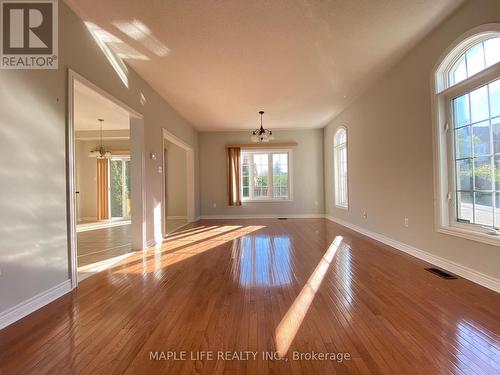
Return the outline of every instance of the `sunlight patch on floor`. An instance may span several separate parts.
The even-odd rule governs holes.
[[[265,228],[265,226],[257,225],[250,226],[232,225],[226,225],[224,226],[217,226],[204,232],[197,232],[191,235],[189,234],[180,239],[167,239],[160,245],[143,252],[143,261],[139,263],[134,263],[128,267],[126,263],[121,266],[112,273],[118,274],[140,274],[156,272],[164,268],[197,255],[201,254],[248,234]]]
[[[105,228],[112,227],[127,225],[131,225],[131,220],[128,219],[124,220],[112,220],[94,221],[77,223],[76,230],[77,233],[82,232]]]
[[[333,259],[343,239],[343,236],[337,236],[327,250],[312,274],[291,306],[279,324],[276,330],[276,339],[277,351],[280,357],[285,356],[299,329],[328,270]]]
[[[83,266],[78,268],[78,281],[80,282],[89,277],[97,273],[110,268],[114,265],[136,253],[137,252],[132,252],[124,254],[115,257],[98,262]]]

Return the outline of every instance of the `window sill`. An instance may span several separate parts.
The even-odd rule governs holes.
[[[242,200],[243,205],[244,204],[249,203],[272,203],[289,202],[293,202],[293,199],[261,199],[259,200]]]
[[[348,206],[346,205],[347,206],[335,204],[334,207],[340,209],[348,211]]]
[[[452,235],[473,241],[484,243],[496,246],[500,246],[500,235],[491,235],[485,232],[470,230],[463,228],[449,225],[447,226],[442,226],[438,227],[437,232],[444,234]]]

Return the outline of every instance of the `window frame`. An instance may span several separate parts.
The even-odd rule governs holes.
[[[334,203],[335,207],[345,210],[349,210],[349,173],[348,140],[348,134],[346,126],[341,126],[336,129],[334,134],[333,141],[333,148],[334,170]],[[339,201],[340,182],[339,179],[339,162],[340,164],[339,155],[339,151],[345,147],[346,153],[346,169],[345,188],[346,200],[345,204]],[[343,143],[337,144],[336,140],[342,130],[345,134],[345,140]]]
[[[126,184],[126,174],[125,172],[126,168],[125,166],[126,162],[131,162],[131,157],[127,154],[122,155],[112,155],[108,160],[108,194],[108,204],[109,220],[131,219],[131,216],[112,216],[111,197],[112,199],[111,184],[111,163],[114,161],[121,161],[122,174],[121,178],[122,182],[122,215],[126,210],[126,202],[127,198],[126,191],[124,188]],[[129,166],[130,169],[130,163]]]
[[[453,119],[453,100],[476,89],[488,84],[500,78],[500,61],[493,65],[451,86],[449,82],[449,74],[463,54],[477,43],[493,37],[500,37],[500,24],[486,24],[473,29],[464,34],[453,43],[443,54],[431,75],[432,104],[434,156],[435,210],[435,226],[437,232],[456,236],[467,239],[498,246],[500,245],[500,236],[496,234],[493,228],[487,229],[480,224],[459,222],[457,212],[455,150]]]
[[[241,156],[243,153],[254,154],[268,154],[268,181],[270,182],[268,185],[268,191],[273,192],[273,182],[272,159],[272,154],[288,154],[288,197],[284,198],[278,198],[268,195],[268,198],[252,198],[252,178],[251,167],[249,170],[249,198],[243,196],[243,190],[242,155],[240,158],[240,194],[242,203],[257,203],[293,202],[293,149],[280,149],[276,148],[272,149],[256,149],[241,149]]]

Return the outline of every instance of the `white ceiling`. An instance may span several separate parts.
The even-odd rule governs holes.
[[[74,87],[74,109],[75,131],[90,130],[99,130],[99,125],[97,119],[103,119],[103,130],[112,130],[129,129],[129,113],[125,110],[100,94],[76,80]]]
[[[211,0],[197,1],[187,0],[142,2],[134,0],[67,0],[83,20],[96,25],[99,37],[131,66],[185,118],[200,130],[249,129],[257,126],[259,109],[265,110],[264,124],[271,128],[310,128],[323,126],[342,110],[438,24],[461,4],[463,0],[283,0],[263,1],[233,0],[219,1]]]

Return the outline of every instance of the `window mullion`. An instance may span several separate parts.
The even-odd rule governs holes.
[[[339,177],[340,173],[339,168],[339,147],[337,146],[335,147],[334,158],[334,171],[335,177],[334,175],[335,181],[335,203],[340,205],[339,192],[340,185],[339,181]]]
[[[449,193],[453,192],[454,204],[451,206],[451,202],[447,202],[448,210],[450,215],[454,221],[458,221],[460,214],[458,191],[457,166],[456,141],[456,135],[457,129],[455,126],[455,108],[452,99],[446,98],[446,105],[447,109],[446,118],[447,125],[446,136],[447,142],[449,142],[449,146],[447,151],[451,156],[451,161],[450,161],[450,156],[447,157],[447,163],[449,171],[453,172],[453,180],[450,172],[449,176],[449,180],[447,184]],[[469,154],[470,156],[472,179],[471,193],[472,205],[474,200],[474,193],[473,191],[474,187],[473,166],[472,141],[472,126],[470,126],[470,130],[471,134],[469,135],[470,141]],[[452,211],[452,207],[454,207],[454,212]]]
[[[489,123],[490,157],[490,164],[491,172],[490,174],[491,178],[492,200],[492,213],[493,217],[492,219],[493,227],[497,227],[496,218],[496,180],[495,175],[496,177],[495,164],[495,154],[493,138],[493,133],[491,121],[491,115],[490,90],[489,85],[490,84],[486,85],[487,91],[488,111]],[[483,45],[483,54],[485,57],[484,48],[484,42]],[[486,66],[486,60],[485,63]]]
[[[344,144],[342,150],[342,156],[343,154],[342,161],[342,204],[345,205],[347,204],[347,146],[348,145]]]
[[[249,188],[248,196],[243,198],[246,201],[267,201],[282,200],[281,190],[275,194],[274,190],[275,188],[280,189],[284,187],[281,184],[281,174],[277,173],[278,185],[275,186],[274,181],[274,161],[273,156],[281,154],[281,152],[267,151],[261,151],[259,152],[246,152],[245,155],[248,155],[248,161],[249,165],[248,172],[248,190]],[[266,186],[263,183],[264,178],[258,179],[262,184],[257,185],[255,179],[260,176],[265,177],[255,173],[255,155],[262,155],[259,159],[259,168],[265,168],[266,166],[264,156],[267,156],[267,177]],[[286,151],[286,164],[288,169],[287,178],[288,193],[286,198],[290,199],[290,167],[290,153]],[[282,168],[281,159],[277,160],[278,168]],[[261,195],[255,195],[255,189],[259,189]],[[243,181],[243,173],[241,173],[240,181]],[[262,195],[264,189],[267,189],[265,195]]]
[[[253,199],[254,181],[253,177],[254,165],[253,155],[251,152],[249,155],[249,198],[250,200]]]
[[[482,53],[485,70],[487,68],[486,55],[485,46],[484,41],[485,43],[484,39],[481,43],[482,47],[482,52],[484,53]]]
[[[473,125],[471,125],[470,132],[470,149],[472,160],[471,169],[472,167],[472,215],[473,223],[476,223],[476,212],[475,208],[476,204],[476,196],[475,192],[476,182],[475,165],[474,140],[474,132]],[[472,117],[470,97],[470,92],[467,92],[468,113],[468,117],[472,124]],[[465,55],[466,63],[466,70],[467,68],[467,58]]]
[[[464,59],[465,65],[466,75],[467,79],[469,77],[468,68],[467,53],[464,53]]]
[[[273,181],[272,162],[272,153],[268,153],[268,196],[269,198],[273,198],[274,197],[273,188]]]
[[[338,202],[341,206],[343,203],[343,166],[342,168],[343,160],[343,148],[341,144],[338,149],[338,175],[339,183],[338,188],[339,192]]]
[[[240,160],[239,167],[240,185],[240,195],[241,199],[243,198],[244,184],[243,165],[243,158],[241,154],[240,155]]]

